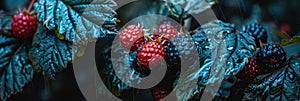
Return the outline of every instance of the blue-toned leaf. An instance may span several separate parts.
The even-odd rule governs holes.
[[[214,92],[215,90],[214,88],[221,84],[217,84],[218,82],[223,80],[224,77],[228,77],[236,74],[244,65],[247,61],[247,59],[253,55],[255,50],[255,42],[248,34],[244,33],[237,32],[232,24],[225,23],[217,20],[218,21],[212,21],[207,24],[203,25],[197,33],[193,37],[197,47],[199,53],[199,57],[202,61],[200,65],[201,67],[196,71],[190,72],[189,75],[184,75],[182,77],[188,78],[178,83],[179,87],[175,89],[178,99],[182,100],[187,99],[196,93],[203,93],[203,89],[206,87],[204,92]],[[197,81],[197,87],[191,87],[189,83]],[[212,85],[208,88],[207,85]]]
[[[48,29],[53,30],[64,36],[64,39],[76,43],[85,44],[87,40],[91,40],[96,38],[105,36],[109,32],[109,27],[115,24],[116,19],[112,17],[115,13],[111,7],[117,5],[113,0],[39,0],[34,6],[37,13],[38,20],[44,24]]]
[[[1,34],[10,35],[11,37],[12,33],[11,30],[12,16],[9,15],[9,13],[2,10],[0,10],[0,29],[3,29],[1,30],[0,31]]]
[[[120,96],[120,91],[130,88],[129,84],[133,81],[141,82],[141,78],[137,78],[139,77],[139,73],[133,69],[129,67],[133,64],[133,62],[136,57],[137,53],[135,52],[127,54],[125,50],[119,45],[121,44],[113,44],[113,41],[116,35],[109,35],[107,36],[99,39],[97,43],[96,50],[96,56],[97,54],[96,60],[102,62],[96,62],[97,64],[98,69],[106,87],[116,96]],[[115,74],[117,73],[123,78],[121,79]],[[132,71],[132,74],[128,72]],[[114,62],[114,63],[111,62],[115,61]]]
[[[13,37],[6,36],[1,33],[0,36],[0,59],[0,90],[1,100],[5,100],[13,94],[15,94],[18,92],[22,91],[22,88],[32,79],[34,72],[34,70],[28,55],[29,46],[29,42],[24,42],[24,40],[17,39]]]
[[[164,0],[172,3],[175,5],[177,5],[181,7],[182,9],[183,7],[184,12],[187,12],[189,14],[197,14],[203,11],[207,8],[211,7],[215,2],[214,0]],[[174,8],[174,11],[176,11],[176,8]],[[173,10],[172,8],[171,10]]]
[[[9,15],[8,12],[6,12],[2,10],[0,10],[0,26],[1,30],[3,28],[11,28],[12,16]]]
[[[29,52],[30,54],[30,58],[33,62],[33,64],[38,72],[42,72],[43,75],[46,75],[52,77],[54,76],[56,72],[62,71],[63,69],[67,67],[67,63],[71,61],[72,61],[72,44],[66,41],[59,40],[55,35],[53,31],[48,30],[42,26],[39,26],[39,28],[35,36],[34,37],[32,47]]]
[[[216,24],[212,23],[209,24],[204,26],[202,30],[206,33],[216,33],[211,37],[216,38],[222,36],[223,36],[223,38],[218,40],[223,40],[225,45],[226,46],[222,48],[226,48],[226,54],[225,52],[226,59],[225,78],[236,74],[244,65],[248,60],[249,57],[253,56],[253,55],[256,50],[256,48],[254,40],[249,34],[236,31],[235,26],[231,24],[222,22],[218,20]],[[217,41],[216,41],[211,41],[211,42],[216,44],[217,45],[221,43]]]
[[[290,61],[290,64],[284,68],[277,71],[273,73],[268,74],[257,77],[249,86],[246,90],[245,92],[245,96],[242,98],[245,100],[262,100],[291,101],[296,101],[300,100],[299,94],[300,88],[300,59],[298,58]]]
[[[209,48],[210,43],[209,43],[205,33],[201,33],[201,31],[198,31],[197,33],[192,36],[192,37],[197,49],[199,57],[199,60],[198,60],[200,64],[194,65],[191,66],[200,66],[196,68],[196,71],[191,69],[184,73],[181,73],[182,80],[174,82],[174,85],[177,84],[176,88],[174,89],[176,93],[177,98],[180,100],[186,100],[190,98],[201,91],[205,86],[207,83],[210,72],[210,70],[212,62],[210,58],[211,52],[211,51]],[[198,86],[193,86],[193,85],[197,85]]]
[[[248,60],[248,58],[253,56],[255,51],[256,51],[256,47],[254,39],[247,33],[239,32],[235,32],[233,33],[228,33],[226,37],[226,41],[228,53],[226,54],[228,58],[227,60],[227,64],[225,72],[225,77],[227,77],[235,75],[245,64]]]

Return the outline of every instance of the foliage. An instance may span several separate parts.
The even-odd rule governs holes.
[[[57,35],[58,33],[60,37],[61,35],[61,39],[65,39],[72,42],[76,44],[86,44],[87,41],[94,40],[97,38],[105,36],[106,32],[102,25],[107,21],[113,22],[116,21],[111,19],[115,13],[111,7],[116,5],[114,1],[110,0],[83,0],[85,1],[79,0],[39,0],[35,5],[35,12],[37,13],[38,19],[47,28],[51,30],[55,30]]]
[[[1,57],[0,64],[0,89],[1,99],[4,100],[13,94],[15,94],[18,92],[22,91],[22,88],[33,78],[34,70],[30,60],[29,59],[28,53],[27,51],[29,50],[28,41],[26,41],[18,39],[4,35],[1,32],[0,37],[0,54],[1,52],[0,59]]]

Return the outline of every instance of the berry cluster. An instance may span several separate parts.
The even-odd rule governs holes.
[[[177,59],[179,54],[177,49],[172,44],[169,40],[176,36],[180,33],[174,27],[174,26],[166,24],[160,24],[157,29],[153,30],[153,34],[151,34],[148,36],[143,36],[148,32],[142,28],[140,25],[130,25],[128,26],[120,32],[119,36],[119,40],[121,44],[124,48],[125,49],[132,51],[137,51],[138,53],[137,58],[139,66],[140,65],[143,67],[148,68],[150,64],[156,64],[166,57],[172,58],[176,58]]]
[[[279,69],[285,65],[286,61],[286,53],[282,47],[279,46],[281,45],[275,44],[269,44],[265,45],[257,51],[256,55],[254,58],[250,58],[248,62],[249,63],[246,63],[243,69],[238,73],[237,77],[244,80],[249,80],[253,79],[257,76],[263,74],[269,73]]]

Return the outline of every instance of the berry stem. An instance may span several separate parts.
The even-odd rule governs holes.
[[[146,37],[151,41],[153,41],[153,39],[149,36]]]
[[[36,0],[32,0],[27,10],[29,13],[31,9]]]

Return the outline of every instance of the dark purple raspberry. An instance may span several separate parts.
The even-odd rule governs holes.
[[[260,45],[260,44],[259,40],[264,43],[267,43],[267,36],[268,38],[267,34],[267,30],[264,28],[263,27],[263,26],[259,24],[254,23],[249,25],[248,25],[243,28],[243,31],[247,33],[248,33],[255,38],[255,42],[257,47],[261,46]]]
[[[261,49],[259,49],[256,55],[258,62],[259,60],[259,65],[261,66],[264,73],[268,73],[273,71],[279,69],[285,65],[286,59],[286,53],[282,47],[281,48],[279,44],[266,44],[268,45],[264,45]]]

